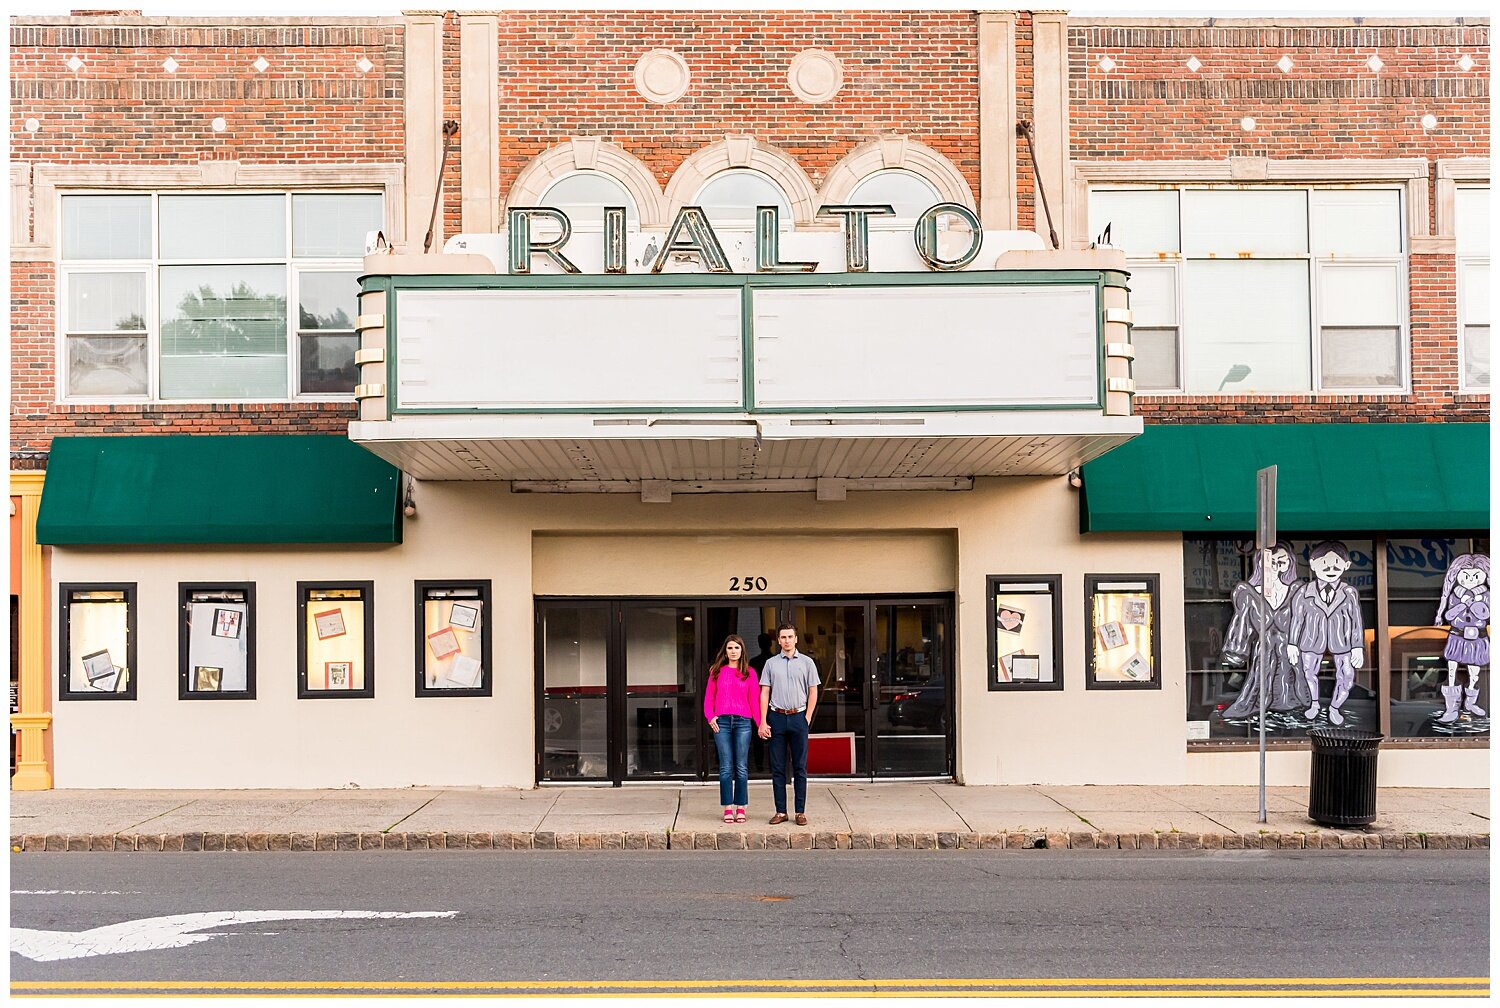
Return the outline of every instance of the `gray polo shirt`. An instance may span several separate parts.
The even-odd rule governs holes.
[[[820,684],[820,677],[815,663],[811,657],[794,650],[790,657],[780,651],[766,660],[761,675],[761,685],[770,687],[770,708],[799,709],[806,707],[809,690]]]

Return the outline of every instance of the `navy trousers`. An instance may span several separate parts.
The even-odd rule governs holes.
[[[807,789],[807,777],[806,773],[809,729],[805,711],[792,715],[780,714],[773,710],[768,712],[767,718],[771,731],[769,750],[774,801],[777,812],[787,813],[786,791],[789,755],[794,788],[794,809],[797,814],[805,812]]]

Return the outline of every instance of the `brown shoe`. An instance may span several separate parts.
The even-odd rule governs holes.
[[[770,825],[777,825],[786,822],[788,818],[787,814],[782,812],[777,812],[768,821]]]
[[[801,813],[797,813],[795,817],[795,824],[798,826],[805,826],[808,824],[808,820],[805,814]]]

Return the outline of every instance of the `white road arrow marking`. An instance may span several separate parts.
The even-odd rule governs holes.
[[[353,910],[273,910],[253,911],[199,912],[133,920],[77,932],[57,931],[11,927],[11,951],[34,961],[45,962],[131,952],[178,948],[222,937],[222,933],[196,933],[208,928],[263,921],[344,919],[396,919],[453,917],[458,911],[420,912],[396,912]]]

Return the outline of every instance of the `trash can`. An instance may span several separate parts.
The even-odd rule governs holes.
[[[1312,743],[1312,754],[1308,816],[1320,825],[1339,827],[1368,825],[1376,819],[1378,749],[1385,736],[1378,733],[1348,728],[1311,728],[1307,733]]]

